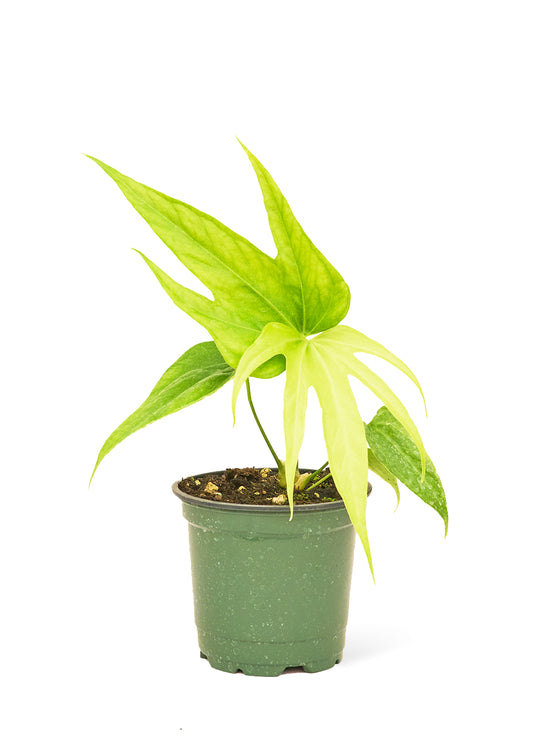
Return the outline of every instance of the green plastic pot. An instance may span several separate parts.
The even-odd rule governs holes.
[[[355,533],[342,501],[295,506],[293,520],[289,521],[289,506],[231,504],[186,495],[175,482],[172,490],[183,502],[183,513],[189,524],[189,532],[195,615],[201,654],[216,669],[258,676],[277,676],[288,668],[301,668],[307,672],[318,672],[332,667],[342,659],[349,603]]]

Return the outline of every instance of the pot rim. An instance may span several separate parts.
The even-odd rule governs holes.
[[[233,503],[212,500],[191,495],[183,491],[179,487],[179,482],[183,480],[178,480],[172,484],[172,491],[185,503],[202,507],[207,508],[256,513],[285,513],[290,511],[289,504],[279,505],[260,505]],[[316,511],[345,509],[344,500],[339,500],[331,501],[320,503],[313,503],[306,505],[294,505],[294,512],[311,512]],[[212,475],[219,475],[224,474],[226,470],[220,470],[201,473],[187,478],[197,478]],[[372,492],[372,485],[368,482],[367,497]],[[300,473],[312,473],[313,470],[302,469]],[[273,473],[278,469],[272,469]]]

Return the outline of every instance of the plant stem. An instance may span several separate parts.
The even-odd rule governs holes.
[[[307,487],[305,491],[310,491],[326,480],[330,477],[331,477],[331,472],[330,472],[322,478],[320,480],[309,487]]]
[[[266,434],[262,426],[257,414],[252,400],[251,393],[251,389],[249,379],[246,379],[246,388],[248,400],[253,416],[258,427],[276,463],[278,470],[280,474],[284,473],[284,467],[282,462],[277,455]]]
[[[328,465],[329,461],[326,461],[322,466],[310,475],[309,476],[309,481],[310,481],[317,477]]]

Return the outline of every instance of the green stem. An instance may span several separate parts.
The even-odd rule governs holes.
[[[276,463],[280,476],[284,471],[284,467],[282,462],[277,455],[264,430],[259,419],[252,401],[249,379],[246,379],[246,388],[248,400],[254,419]]]
[[[331,472],[309,487],[307,487],[305,491],[310,491],[315,488],[330,477],[331,477]]]
[[[309,476],[309,481],[310,481],[317,477],[328,465],[329,461],[326,461],[322,466],[310,475]]]

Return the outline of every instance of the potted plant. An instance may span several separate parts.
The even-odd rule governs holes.
[[[189,523],[195,610],[201,654],[216,668],[256,675],[277,675],[290,666],[310,671],[328,669],[341,659],[347,618],[355,532],[362,544],[373,576],[373,569],[365,518],[369,469],[389,483],[399,497],[398,480],[441,515],[447,532],[448,514],[442,485],[414,423],[404,406],[384,381],[355,356],[369,352],[401,370],[422,393],[416,376],[395,354],[357,330],[341,324],[349,308],[350,292],[344,280],[306,235],[267,169],[244,147],[257,176],[278,254],[274,260],[212,217],[133,180],[94,158],[177,258],[212,291],[214,301],[177,283],[144,255],[140,254],[175,304],[207,329],[213,341],[199,343],[187,351],[166,371],[144,403],[111,434],[100,451],[94,469],[119,442],[145,425],[199,401],[233,379],[233,413],[241,387],[245,386],[253,415],[276,464],[276,469],[234,469],[188,477],[173,486]],[[283,409],[285,459],[280,459],[263,429],[252,401],[250,378],[271,378],[286,372]],[[327,462],[317,469],[301,470],[297,463],[303,438],[309,387],[314,387],[322,410]],[[358,377],[385,405],[367,425],[361,420],[348,377]]]

